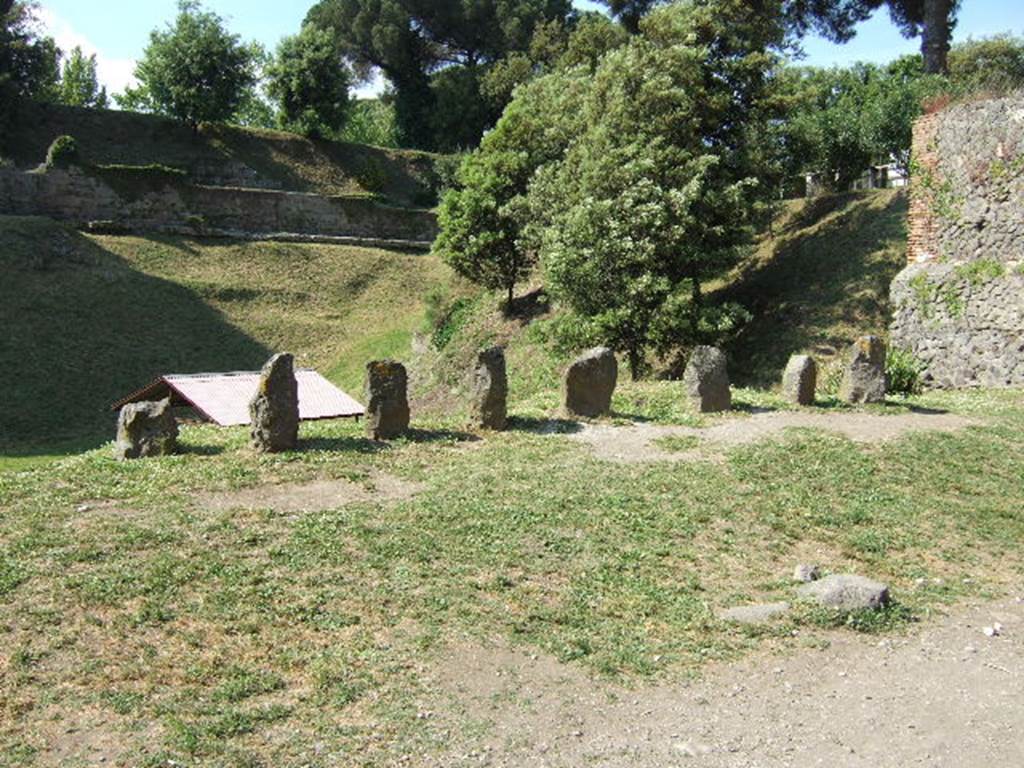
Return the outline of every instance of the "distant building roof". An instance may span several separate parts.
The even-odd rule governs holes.
[[[237,426],[250,424],[249,405],[257,390],[260,376],[259,372],[234,372],[230,373],[206,373],[185,375],[171,374],[160,377],[144,388],[115,403],[111,408],[116,411],[128,403],[171,398],[173,405],[192,407],[204,417],[221,426]],[[298,388],[300,420],[313,420],[362,417],[365,412],[363,406],[328,381],[316,371],[301,368],[295,372]]]

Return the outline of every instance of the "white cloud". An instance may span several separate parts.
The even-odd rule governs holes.
[[[64,19],[44,5],[40,7],[37,15],[45,33],[53,37],[57,45],[66,55],[78,45],[87,56],[96,55],[97,67],[97,75],[101,85],[105,86],[110,94],[123,92],[125,88],[138,84],[133,75],[136,64],[135,60],[108,57],[85,36],[77,31]]]

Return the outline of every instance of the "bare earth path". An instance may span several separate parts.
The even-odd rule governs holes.
[[[627,690],[589,677],[577,666],[561,664],[553,658],[528,656],[500,645],[493,648],[467,647],[452,653],[428,683],[448,693],[449,704],[485,726],[477,739],[452,731],[453,751],[428,765],[461,766],[651,768],[698,766],[702,768],[773,768],[787,766],[829,766],[837,768],[1024,766],[1024,603],[1019,599],[965,608],[927,622],[906,636],[876,637],[836,631],[826,649],[803,648],[783,656],[762,656],[712,669],[698,681]],[[1003,624],[1002,635],[987,638],[982,627]]]
[[[798,428],[823,430],[843,435],[856,442],[868,443],[892,440],[914,431],[953,431],[975,424],[972,420],[954,414],[923,411],[889,415],[855,412],[824,413],[820,412],[771,411],[744,418],[731,419],[704,429],[681,426],[661,426],[639,423],[623,426],[599,424],[584,424],[579,432],[572,434],[570,438],[587,444],[599,458],[614,462],[637,463],[660,461],[683,461],[706,457],[708,452],[752,443],[782,434],[787,429]],[[690,451],[673,452],[660,447],[655,442],[661,438],[691,437],[700,439],[701,446]]]

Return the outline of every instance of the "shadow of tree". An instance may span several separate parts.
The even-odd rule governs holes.
[[[238,329],[190,288],[144,272],[87,238],[45,219],[5,218],[0,219],[0,268],[6,278],[0,284],[0,322],[5,338],[0,348],[0,385],[7,401],[0,411],[0,451],[17,456],[37,451],[39,446],[73,440],[88,448],[112,438],[115,419],[109,404],[163,374],[258,369],[271,353],[269,349]]]
[[[390,449],[390,445],[384,442],[374,441],[364,437],[336,436],[332,437],[300,438],[299,450],[311,452],[345,452],[365,454],[376,454]]]
[[[560,418],[541,418],[518,416],[513,416],[508,419],[507,429],[511,431],[519,431],[540,434],[571,434],[580,432],[583,428],[579,422],[572,420]]]
[[[483,439],[477,435],[463,431],[446,429],[429,430],[413,428],[406,432],[405,437],[409,442],[420,443],[451,442],[478,442]]]

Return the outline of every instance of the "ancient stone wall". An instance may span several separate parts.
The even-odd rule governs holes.
[[[79,169],[26,172],[3,168],[0,172],[0,213],[49,216],[81,226],[94,222],[104,222],[129,231],[157,231],[190,228],[198,232],[234,232],[252,234],[287,233],[430,242],[436,236],[436,218],[431,211],[389,207],[369,198],[333,197],[273,190],[201,186],[184,183],[169,183],[158,179],[142,184],[134,180],[130,191],[120,191],[97,175]]]
[[[891,344],[911,352],[925,367],[925,381],[937,387],[1024,386],[1024,91],[1008,97],[955,105],[921,119],[915,127],[908,256],[910,264],[895,280],[892,287],[893,318]]]

